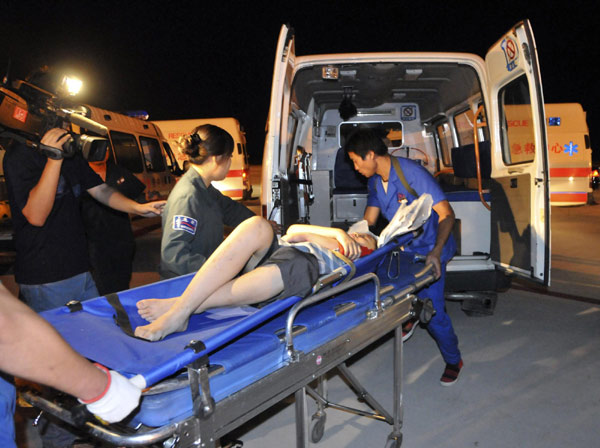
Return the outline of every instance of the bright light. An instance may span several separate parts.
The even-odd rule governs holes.
[[[66,93],[71,96],[77,95],[80,91],[82,87],[82,81],[77,78],[68,75],[63,78],[62,85],[62,90]]]
[[[568,178],[569,182],[573,182],[574,178],[575,177],[571,176]]]

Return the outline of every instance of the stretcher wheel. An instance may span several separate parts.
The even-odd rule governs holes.
[[[394,436],[390,434],[386,443],[385,448],[400,448],[400,447],[402,443],[402,434],[398,435],[399,436]]]
[[[316,412],[312,417],[310,425],[311,441],[314,443],[318,443],[322,438],[324,434],[326,419],[326,414],[323,412]]]
[[[435,309],[434,309],[432,301],[429,299],[424,299],[422,303],[422,307],[419,313],[419,319],[422,323],[426,324],[431,320],[435,313]]]

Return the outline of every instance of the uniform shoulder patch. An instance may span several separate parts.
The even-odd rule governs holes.
[[[183,215],[175,215],[173,218],[173,230],[182,230],[187,232],[193,235],[195,235],[197,227],[197,220],[187,216]]]

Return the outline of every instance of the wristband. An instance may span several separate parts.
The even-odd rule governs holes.
[[[102,393],[99,395],[91,399],[87,400],[79,400],[84,404],[90,404],[95,402],[99,400],[104,396],[105,396],[110,387],[112,379],[111,378],[110,371],[104,366],[98,363],[94,363],[95,366],[106,374],[107,378],[107,383]]]

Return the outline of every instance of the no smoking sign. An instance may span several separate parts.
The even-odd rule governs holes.
[[[512,71],[516,66],[519,54],[518,50],[518,46],[516,41],[510,37],[506,37],[501,43],[501,47],[504,52],[505,57],[508,71]]]

